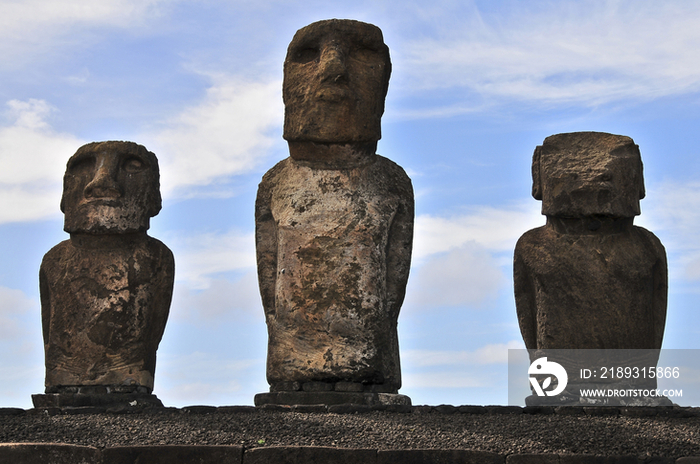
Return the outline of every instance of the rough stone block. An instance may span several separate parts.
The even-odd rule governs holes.
[[[377,452],[377,464],[486,464],[505,464],[505,457],[497,454],[486,452],[467,450],[447,450],[432,449],[428,450],[381,450]]]
[[[362,383],[356,382],[337,382],[335,385],[335,391],[344,392],[360,392],[364,391],[364,387]]]
[[[364,449],[343,449],[323,447],[266,447],[247,450],[244,455],[243,464],[375,464],[377,461],[377,454],[376,450]]]
[[[174,445],[173,445],[171,446],[140,446],[107,448],[102,451],[103,464],[210,464],[241,464],[243,460],[243,448],[235,446]]]
[[[81,446],[62,444],[0,444],[0,464],[101,464],[101,460],[100,451],[96,448]]]
[[[635,456],[607,456],[585,455],[560,455],[560,464],[639,464],[639,459]]]
[[[302,391],[309,392],[318,392],[333,391],[334,385],[333,383],[325,382],[304,382],[302,385]]]
[[[559,464],[559,455],[553,454],[519,454],[515,455],[511,455],[507,456],[506,460],[506,464]]]

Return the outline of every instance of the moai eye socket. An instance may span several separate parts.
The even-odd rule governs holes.
[[[297,63],[303,64],[318,60],[320,54],[319,47],[314,45],[308,44],[303,44],[296,48],[293,53],[292,56],[294,62]]]
[[[379,61],[382,59],[380,52],[376,47],[361,45],[351,50],[350,57],[361,62],[368,63]]]
[[[68,172],[73,175],[79,175],[85,173],[90,173],[94,171],[96,162],[94,156],[90,155],[85,155],[74,159],[70,161],[67,167]]]
[[[138,158],[134,157],[130,157],[125,160],[123,166],[124,171],[128,173],[135,173],[140,172],[146,169],[147,167],[146,163],[142,160]]]

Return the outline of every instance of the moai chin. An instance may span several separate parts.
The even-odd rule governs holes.
[[[534,198],[542,201],[542,212],[547,218],[546,225],[526,232],[517,243],[514,256],[514,283],[517,314],[522,335],[528,350],[598,349],[607,350],[660,350],[665,326],[667,290],[667,268],[665,250],[658,238],[647,230],[633,225],[633,217],[640,214],[639,202],[645,195],[641,158],[638,146],[629,137],[595,132],[578,132],[550,136],[535,149],[532,166]]]
[[[35,406],[75,406],[120,403],[163,405],[152,393],[157,349],[164,331],[171,301],[174,278],[174,260],[171,251],[161,242],[147,235],[150,219],[161,210],[158,163],[155,155],[142,146],[129,142],[110,141],[83,145],[69,160],[64,178],[61,208],[65,215],[64,228],[71,238],[54,247],[44,256],[40,270],[40,287],[46,370],[46,395],[33,395]]]
[[[284,137],[288,142],[291,156],[268,171],[260,184],[256,204],[256,242],[259,282],[269,335],[267,373],[271,393],[255,395],[256,404],[351,403],[368,404],[382,400],[410,405],[408,397],[396,394],[401,384],[397,330],[397,321],[409,273],[413,229],[414,205],[411,181],[400,166],[374,152],[381,133],[381,120],[391,67],[388,48],[384,43],[379,27],[351,20],[326,20],[301,28],[290,43],[284,65],[283,97],[285,105]]]

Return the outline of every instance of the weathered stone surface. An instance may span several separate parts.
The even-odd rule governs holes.
[[[401,385],[396,323],[404,295],[410,264],[414,212],[412,184],[401,167],[375,153],[390,69],[388,50],[377,27],[355,21],[331,20],[315,23],[298,31],[289,47],[285,65],[284,96],[286,107],[284,137],[289,141],[290,157],[280,162],[262,178],[256,202],[256,241],[259,281],[269,334],[267,376],[272,391],[285,390],[284,386],[317,382],[350,382],[379,387],[374,392],[396,393]]]
[[[510,455],[506,457],[506,464],[559,464],[559,455],[555,454],[518,454],[516,455]]]
[[[284,66],[283,98],[285,106],[284,138],[289,141],[328,143],[340,143],[375,142],[381,138],[381,122],[391,69],[388,47],[384,44],[381,30],[373,25],[356,21],[334,19],[316,22],[297,31],[289,46]]]
[[[520,327],[527,349],[660,349],[662,341],[666,315],[667,271],[665,251],[659,240],[650,231],[633,225],[633,216],[639,213],[639,200],[644,194],[641,159],[638,148],[629,137],[601,133],[586,132],[550,136],[535,151],[533,162],[533,196],[543,201],[543,212],[547,217],[547,225],[524,233],[516,246],[514,262],[515,296]]]
[[[209,464],[241,464],[243,460],[243,448],[235,446],[213,446],[191,445],[175,445],[171,446],[136,446],[107,448],[102,451],[103,464],[139,464],[143,463],[154,464],[173,464],[184,463]]]
[[[256,406],[262,406],[271,404],[284,405],[332,405],[349,404],[375,406],[384,405],[411,405],[411,401],[409,397],[404,395],[398,394],[359,392],[344,392],[328,391],[308,392],[298,391],[300,392],[286,391],[284,392],[273,392],[256,394],[254,400]]]
[[[22,443],[18,444],[12,443],[2,443],[0,446],[0,464],[44,464],[48,463],[55,464],[101,464],[101,455],[98,449],[91,447],[62,444],[42,444]]]
[[[451,450],[427,449],[425,450],[379,450],[377,453],[377,464],[392,464],[396,463],[409,464],[505,464],[505,457],[493,453],[468,450]]]
[[[666,317],[667,271],[665,250],[659,240],[650,231],[633,225],[633,217],[640,213],[639,200],[644,197],[642,165],[639,149],[629,137],[593,132],[581,132],[550,136],[535,151],[533,158],[533,196],[543,202],[542,211],[547,217],[547,225],[527,232],[517,242],[514,258],[514,279],[516,306],[521,332],[527,348],[532,351],[552,349],[657,350],[661,347]],[[639,366],[655,365],[659,355],[652,353],[639,359]],[[566,392],[551,401],[578,401],[577,394],[566,399]],[[644,384],[644,388],[653,388],[657,384],[653,380]],[[632,367],[635,360],[624,360]],[[578,380],[569,378],[570,386]]]
[[[46,394],[101,396],[99,403],[103,405],[110,393],[150,395],[154,382],[156,351],[164,331],[171,299],[174,279],[174,261],[172,253],[164,244],[146,234],[150,218],[158,213],[161,206],[157,158],[142,146],[128,142],[104,142],[85,145],[68,161],[61,207],[65,214],[65,230],[70,233],[70,239],[58,244],[44,256],[40,271],[40,284],[46,365]]]
[[[363,449],[343,449],[324,447],[267,447],[247,450],[244,455],[244,464],[364,464],[375,464],[377,453],[375,450]]]

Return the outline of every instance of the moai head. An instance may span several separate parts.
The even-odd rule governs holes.
[[[542,200],[542,215],[569,218],[596,216],[616,218],[631,217],[641,214],[639,202],[645,195],[643,179],[643,170],[639,148],[630,137],[596,132],[578,132],[553,135],[546,138],[543,144],[535,149],[532,166],[533,183],[532,194],[535,199]]]
[[[61,209],[65,215],[64,230],[69,233],[88,234],[122,234],[146,231],[149,227],[150,218],[158,214],[161,208],[161,198],[159,188],[159,169],[156,157],[143,146],[130,142],[109,141],[92,143],[83,146],[69,159],[64,179]]]
[[[284,66],[283,98],[285,106],[284,138],[290,142],[311,142],[328,144],[375,143],[381,138],[381,122],[391,69],[388,47],[384,44],[381,30],[373,25],[356,21],[331,19],[314,23],[298,30],[289,46]]]

